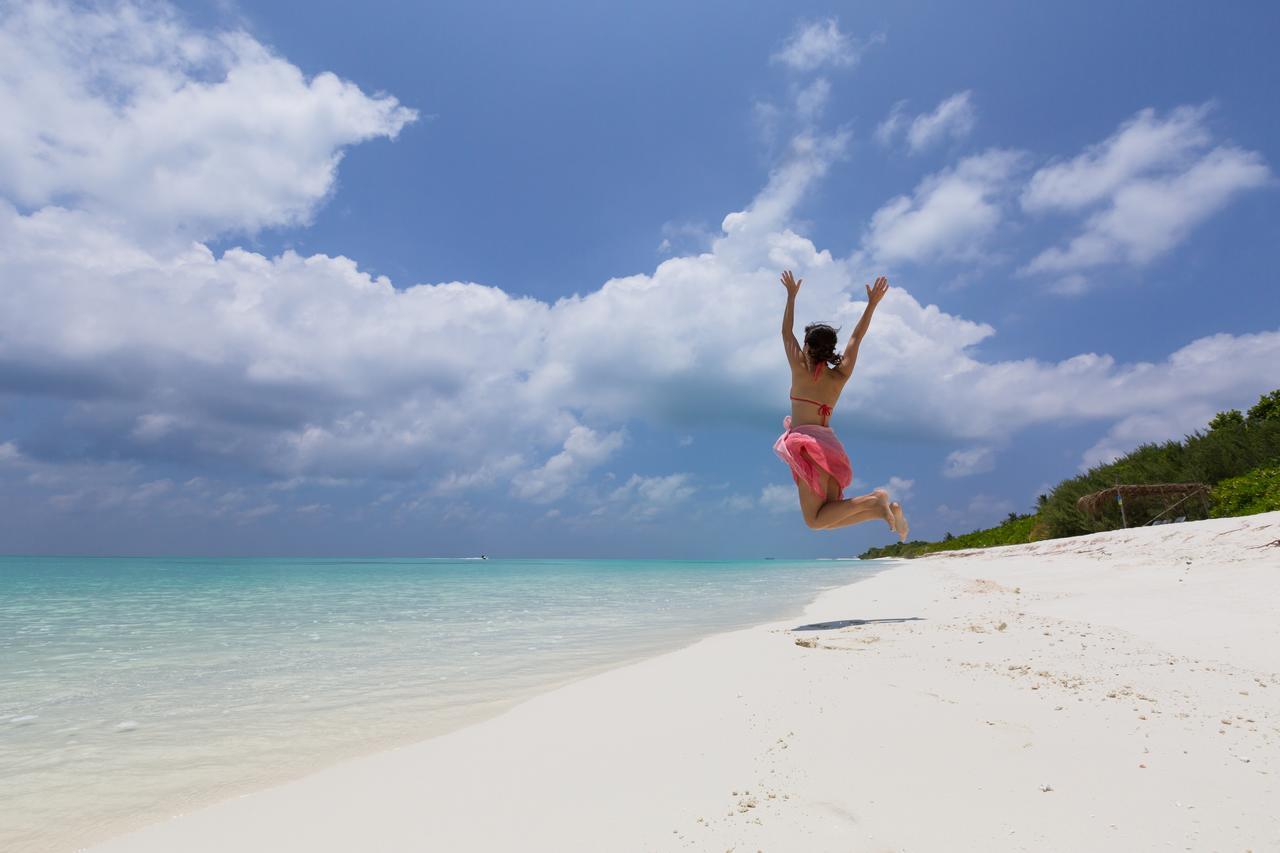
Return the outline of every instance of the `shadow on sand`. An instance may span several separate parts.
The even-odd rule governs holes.
[[[905,618],[867,619],[850,619],[808,624],[793,628],[792,631],[808,631],[833,630],[850,627],[878,624],[900,623],[914,621],[925,621],[920,617],[909,617]]]

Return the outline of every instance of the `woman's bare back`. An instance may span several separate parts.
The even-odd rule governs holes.
[[[821,365],[816,379],[809,367],[792,363],[791,406],[792,425],[827,425],[830,419],[824,416],[822,406],[826,407],[828,413],[834,409],[849,377],[838,370]]]

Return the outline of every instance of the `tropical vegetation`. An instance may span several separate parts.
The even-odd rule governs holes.
[[[1061,482],[1038,499],[1034,514],[1012,514],[998,526],[933,542],[915,541],[867,550],[861,557],[912,557],[939,551],[1007,545],[1143,525],[1152,521],[1176,517],[1192,519],[1241,515],[1280,510],[1280,388],[1262,396],[1246,413],[1235,409],[1218,413],[1203,430],[1192,433],[1180,441],[1145,444],[1123,456]],[[1152,495],[1108,503],[1099,515],[1087,515],[1076,506],[1079,498],[1114,486],[1167,483],[1201,483],[1211,487],[1208,495],[1196,494],[1175,498]]]

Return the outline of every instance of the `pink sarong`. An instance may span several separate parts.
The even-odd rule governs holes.
[[[791,427],[791,419],[789,415],[782,422],[786,431],[775,442],[774,451],[791,469],[794,481],[806,483],[815,494],[826,496],[820,476],[823,471],[834,478],[840,489],[840,498],[843,499],[843,490],[849,486],[853,478],[850,461],[843,447],[830,427],[809,424]]]

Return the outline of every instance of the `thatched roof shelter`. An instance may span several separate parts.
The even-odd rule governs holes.
[[[1098,517],[1109,502],[1115,501],[1118,496],[1126,500],[1136,497],[1180,497],[1184,499],[1200,493],[1207,497],[1209,493],[1209,487],[1201,483],[1184,483],[1178,484],[1117,485],[1079,498],[1076,503],[1078,510],[1093,517]]]

